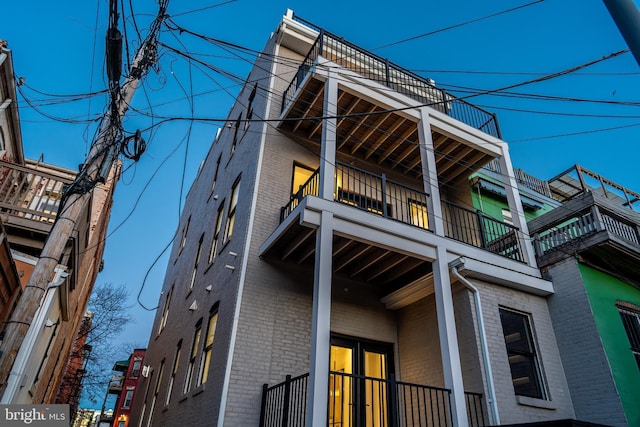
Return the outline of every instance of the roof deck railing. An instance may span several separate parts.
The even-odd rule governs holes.
[[[434,81],[406,69],[326,31],[296,16],[296,20],[319,32],[318,37],[300,66],[289,86],[283,93],[282,110],[286,109],[309,71],[320,57],[332,62],[357,73],[368,79],[376,82],[450,116],[479,130],[500,139],[500,132],[495,114],[489,112],[449,93],[435,86]]]

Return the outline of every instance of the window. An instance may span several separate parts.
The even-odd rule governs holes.
[[[217,303],[212,307],[207,327],[207,332],[204,345],[203,356],[202,356],[199,369],[197,385],[206,383],[208,376],[210,365],[213,342],[214,342],[215,332],[218,316],[218,305]]]
[[[505,224],[513,225],[513,218],[510,210],[508,209],[502,209],[503,222],[507,223]]]
[[[175,381],[176,374],[179,366],[179,361],[181,353],[182,340],[180,340],[177,345],[175,356],[167,390],[166,400],[165,401],[165,405],[168,405],[170,403],[172,390],[174,385]]]
[[[531,319],[529,315],[507,309],[500,308],[500,315],[515,393],[517,395],[543,399],[545,395],[542,383],[542,378],[536,350],[532,333]]]
[[[125,420],[121,420],[119,421],[118,422],[118,427],[124,427],[126,426],[126,422]]]
[[[139,375],[142,362],[142,359],[138,357],[134,358],[134,362],[130,377],[131,378],[138,378]]]
[[[234,132],[232,143],[230,151],[230,158],[235,153],[236,147],[237,146],[239,129],[242,117],[241,113],[235,123],[235,127]]]
[[[181,240],[180,249],[181,251],[184,247],[186,243],[188,231],[189,226],[191,217],[189,217],[183,229],[182,237]]]
[[[617,305],[630,345],[630,349],[634,356],[637,364],[640,370],[640,307],[636,307],[625,303],[619,302]]]
[[[427,205],[420,201],[409,199],[408,202],[409,212],[409,216],[411,224],[423,228],[428,229],[428,216]]]
[[[133,397],[134,391],[133,387],[128,387],[125,396],[122,407],[124,409],[128,409],[130,408]]]
[[[253,87],[252,91],[248,99],[248,103],[246,120],[244,124],[244,130],[246,131],[249,125],[251,120],[253,117],[253,101],[256,95],[257,89],[257,83],[255,83]]]
[[[160,364],[158,371],[158,375],[156,381],[154,389],[154,393],[151,405],[150,406],[149,417],[147,423],[147,427],[151,427],[151,424],[156,403],[160,388],[161,380],[163,375],[165,360],[163,359]]]
[[[197,274],[197,270],[201,255],[202,250],[202,246],[204,238],[204,232],[200,237],[199,241],[193,268],[192,271],[189,287],[189,289],[193,289],[193,288]]]
[[[313,174],[315,170],[299,164],[294,164],[293,172],[292,187],[291,194],[295,195],[300,189],[309,179]]]
[[[192,384],[193,379],[194,367],[199,347],[201,332],[202,318],[197,323],[189,359],[189,361],[183,391],[183,393],[187,393],[190,389]]]
[[[217,160],[216,163],[213,179],[212,180],[211,191],[213,194],[213,192],[215,188],[218,177],[220,165],[222,157],[222,155],[220,155]]]
[[[214,232],[212,240],[212,243],[209,255],[209,263],[211,263],[215,258],[217,254],[218,247],[223,214],[224,206],[224,200],[219,208],[217,213],[216,220],[214,228]]]
[[[240,181],[239,177],[234,184],[232,189],[230,202],[229,209],[227,217],[227,221],[225,229],[224,242],[228,241],[232,236],[235,219],[236,210],[238,199]]]
[[[160,334],[165,327],[166,325],[169,312],[169,308],[173,291],[173,285],[169,290],[165,299],[162,314],[159,325],[158,330],[158,334]]]

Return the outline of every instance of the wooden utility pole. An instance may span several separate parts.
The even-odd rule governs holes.
[[[6,326],[4,339],[0,348],[0,397],[4,394],[12,368],[24,339],[44,295],[58,263],[76,224],[91,195],[92,188],[75,192],[66,196],[64,204],[61,208],[35,267],[12,315]],[[110,170],[116,155],[116,146],[120,141],[114,141],[115,129],[126,112],[139,82],[156,59],[156,37],[165,12],[166,5],[161,9],[152,26],[152,33],[142,44],[137,51],[128,76],[121,88],[117,103],[117,108],[112,108],[105,116],[96,139],[93,144],[82,169],[78,176],[82,177],[89,183],[97,182],[101,171]]]

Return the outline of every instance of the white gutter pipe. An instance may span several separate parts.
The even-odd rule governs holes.
[[[499,425],[500,423],[492,371],[490,361],[488,345],[485,330],[480,295],[478,290],[470,281],[460,274],[458,269],[461,265],[464,270],[464,258],[459,258],[450,263],[450,271],[465,287],[471,291],[474,297],[474,302],[481,346],[487,384],[488,395],[488,399],[493,425]]]

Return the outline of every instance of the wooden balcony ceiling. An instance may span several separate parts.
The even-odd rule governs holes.
[[[340,89],[338,95],[337,146],[339,154],[348,156],[356,160],[362,160],[380,165],[380,167],[398,172],[413,178],[421,177],[422,173],[417,124],[401,112],[390,112],[366,99]],[[321,140],[323,111],[324,82],[310,77],[294,99],[279,127],[283,131],[304,144],[309,144],[316,152],[319,148]],[[440,185],[464,180],[495,157],[433,130],[432,136],[436,153],[436,162]]]
[[[334,275],[344,278],[368,283],[377,287],[382,295],[402,287],[431,271],[431,264],[426,261],[339,235],[334,234],[332,266]],[[315,255],[316,229],[309,228],[296,223],[288,229],[266,253],[265,258],[281,262],[298,264],[313,267]]]

